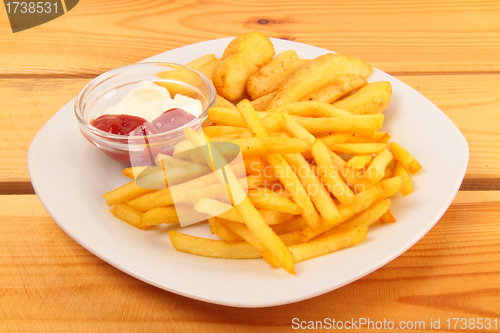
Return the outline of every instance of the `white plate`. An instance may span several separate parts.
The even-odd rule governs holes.
[[[121,174],[122,166],[111,160],[84,139],[78,129],[71,101],[55,114],[43,127],[32,142],[28,154],[29,172],[33,186],[42,203],[56,223],[79,244],[100,258],[119,269],[143,281],[169,291],[206,302],[239,307],[260,307],[280,305],[303,300],[337,289],[370,273],[397,257],[413,245],[429,231],[446,211],[456,194],[464,176],[468,161],[468,145],[462,134],[444,113],[423,96],[402,82],[376,69],[368,81],[390,80],[393,87],[393,96],[385,115],[384,130],[392,134],[392,139],[407,148],[423,165],[423,170],[414,178],[414,193],[407,197],[395,196],[391,210],[397,219],[396,223],[371,228],[367,240],[360,245],[325,256],[296,264],[297,275],[290,275],[283,270],[272,268],[262,260],[222,260],[195,256],[176,251],[169,242],[167,228],[159,227],[141,231],[113,217],[101,195],[127,181]],[[204,54],[213,53],[220,57],[231,37],[186,46],[160,54],[146,60],[174,62],[184,64]],[[277,54],[292,48],[303,58],[312,58],[330,51],[294,42],[273,39]],[[190,234],[211,237],[206,226],[191,226],[181,230]]]

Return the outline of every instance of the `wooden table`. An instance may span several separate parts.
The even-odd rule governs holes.
[[[134,331],[217,332],[293,331],[293,318],[308,321],[369,319],[373,321],[425,321],[425,331],[431,331],[430,320],[440,319],[442,330],[447,330],[447,318],[500,318],[500,43],[500,1],[318,1],[307,3],[303,1],[164,1],[82,0],[71,12],[46,24],[15,34],[11,32],[4,9],[0,12],[0,332],[62,332]],[[356,56],[407,83],[434,102],[464,132],[470,147],[470,163],[460,191],[444,216],[426,236],[403,255],[371,274],[345,287],[306,301],[272,308],[244,309],[207,304],[161,290],[133,278],[98,259],[69,238],[52,220],[34,194],[27,171],[26,156],[30,142],[46,121],[76,94],[93,77],[108,70],[181,46],[206,40],[236,35],[249,30],[257,30],[270,36],[292,40]]]

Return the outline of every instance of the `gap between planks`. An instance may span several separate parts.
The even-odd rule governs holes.
[[[500,178],[465,178],[462,183],[460,187],[459,191],[500,191]],[[23,182],[15,181],[5,181],[0,183],[0,195],[29,195],[36,194],[31,183],[32,182],[21,181]]]
[[[22,73],[0,73],[0,79],[62,79],[92,79],[114,68],[108,68],[106,69],[101,69],[87,72],[85,71],[74,71],[70,72],[58,71],[50,71],[39,73],[34,72]],[[400,71],[387,71],[386,73],[392,76],[422,76],[445,75],[499,75],[500,71],[454,71],[450,72],[442,71],[414,71],[410,72]]]

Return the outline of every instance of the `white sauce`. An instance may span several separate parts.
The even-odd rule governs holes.
[[[200,101],[184,95],[178,94],[172,99],[167,89],[150,81],[143,81],[129,92],[116,104],[107,108],[103,114],[108,115],[114,115],[123,114],[141,117],[148,121],[152,121],[166,111],[173,108],[179,108],[196,117],[200,116],[202,112],[202,106]]]

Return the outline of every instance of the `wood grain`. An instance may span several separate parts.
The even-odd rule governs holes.
[[[500,75],[416,75],[397,77],[433,101],[459,128],[464,134],[470,146],[470,161],[466,176],[468,190],[500,189],[500,118],[497,113],[500,108]],[[44,78],[30,79],[0,79],[0,96],[3,106],[0,110],[0,157],[3,161],[0,165],[0,182],[29,182],[26,160],[28,147],[35,135],[47,120],[59,109],[74,97],[90,79]],[[7,193],[8,189],[2,189],[0,185],[0,193]],[[474,185],[477,179],[479,185]]]
[[[260,309],[241,309],[215,305],[193,300],[161,290],[139,281],[114,268],[92,255],[67,236],[51,219],[35,196],[0,196],[0,332],[50,332],[61,331],[84,332],[104,332],[112,329],[130,332],[158,332],[162,331],[189,332],[218,332],[225,330],[244,332],[290,332],[293,318],[309,321],[329,319],[346,320],[368,317],[372,320],[425,321],[427,326],[423,332],[431,332],[428,320],[441,318],[441,326],[447,318],[459,317],[474,318],[500,318],[500,308],[498,303],[500,272],[500,227],[497,222],[500,215],[500,191],[483,192],[460,192],[445,215],[425,237],[397,259],[371,274],[342,288],[312,299],[289,305]]]
[[[150,56],[181,46],[206,40],[237,35],[246,31],[257,30],[270,36],[309,44],[342,53],[354,55],[383,70],[392,73],[499,73],[500,35],[498,24],[500,17],[500,3],[495,0],[471,1],[464,0],[418,1],[318,1],[310,2],[275,0],[269,1],[198,1],[192,0],[170,1],[87,0],[81,2],[72,10],[60,18],[26,31],[12,34],[6,19],[0,22],[2,49],[0,56],[0,74],[9,75],[95,75],[119,66],[133,63]],[[3,7],[0,7],[1,16],[6,17]]]

